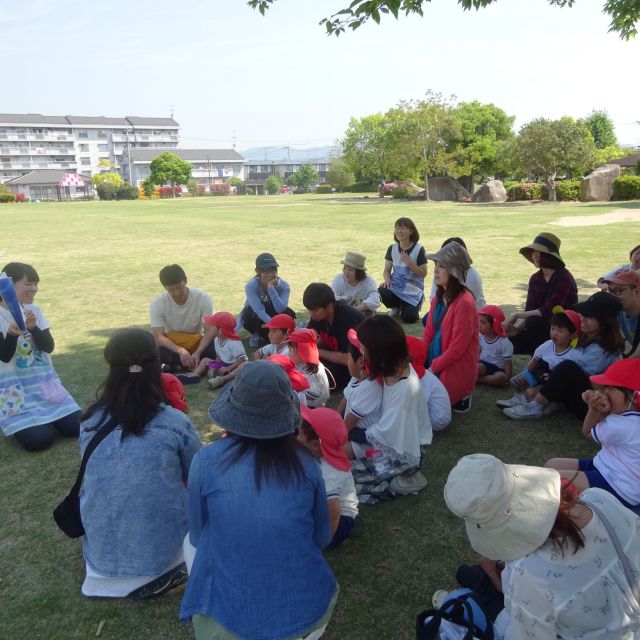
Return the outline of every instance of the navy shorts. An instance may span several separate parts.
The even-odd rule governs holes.
[[[329,549],[333,549],[339,546],[345,539],[351,535],[356,526],[356,522],[355,518],[349,516],[341,515],[337,529],[331,542],[326,548]]]
[[[632,505],[625,500],[614,490],[606,479],[602,475],[598,469],[593,465],[593,459],[583,458],[578,460],[578,465],[579,471],[585,473],[591,488],[598,488],[607,491],[613,495],[626,507],[633,510],[637,509],[638,505]]]
[[[490,363],[486,361],[480,360],[480,364],[484,366],[486,369],[486,374],[484,375],[490,375],[499,372],[505,373],[505,369],[499,367],[494,364]]]

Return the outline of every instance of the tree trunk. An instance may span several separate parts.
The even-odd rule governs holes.
[[[171,184],[172,188],[172,197],[174,198],[176,197],[175,190],[175,184],[172,180]]]
[[[548,189],[548,200],[551,202],[556,202],[557,198],[556,197],[556,189],[555,174],[552,176],[548,176],[545,181]]]
[[[429,192],[428,175],[426,172],[424,176],[425,185],[425,189],[423,193],[424,202],[425,201],[430,201]]]

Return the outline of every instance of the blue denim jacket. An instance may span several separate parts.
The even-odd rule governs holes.
[[[122,437],[122,430],[118,427],[103,440],[93,452],[87,464],[80,501],[81,516],[85,528],[84,557],[92,568],[106,576],[155,576],[164,572],[180,548],[187,529],[187,492],[184,481],[187,477],[192,458],[201,447],[200,437],[189,419],[181,412],[163,404],[160,411],[146,426],[142,435]],[[80,446],[82,454],[96,432],[95,428],[103,413],[99,410],[89,419],[81,424]]]
[[[263,481],[258,493],[254,478],[254,455],[250,454],[226,467],[226,459],[237,438],[230,437],[215,442],[201,450],[194,459],[189,478],[189,531],[191,543],[198,548],[180,611],[180,618],[186,621],[196,614],[209,615],[231,633],[245,639],[275,640],[294,637],[311,628],[326,612],[337,585],[334,577],[321,551],[331,540],[327,501],[320,466],[311,456],[300,454],[304,470],[304,479],[285,487],[273,480]]]
[[[271,318],[267,312],[263,301],[264,291],[258,278],[254,277],[245,285],[245,291],[247,298],[242,310],[238,316],[236,331],[242,329],[242,318],[244,310],[249,306],[264,323],[268,323]],[[268,287],[267,294],[272,303],[276,313],[283,313],[287,307],[289,301],[290,291],[290,286],[286,281],[279,277],[277,283],[274,287]]]

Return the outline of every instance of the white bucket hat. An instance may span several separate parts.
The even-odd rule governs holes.
[[[464,519],[470,544],[475,551],[493,560],[515,560],[523,557],[539,548],[548,538],[556,518],[560,502],[560,474],[553,469],[521,465],[507,465],[490,454],[473,454],[461,458],[450,473],[443,492],[448,507],[456,515]]]

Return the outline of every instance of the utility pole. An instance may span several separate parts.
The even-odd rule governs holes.
[[[233,143],[232,147],[235,151],[236,147],[236,138],[237,138],[235,129],[234,128],[232,137]]]

